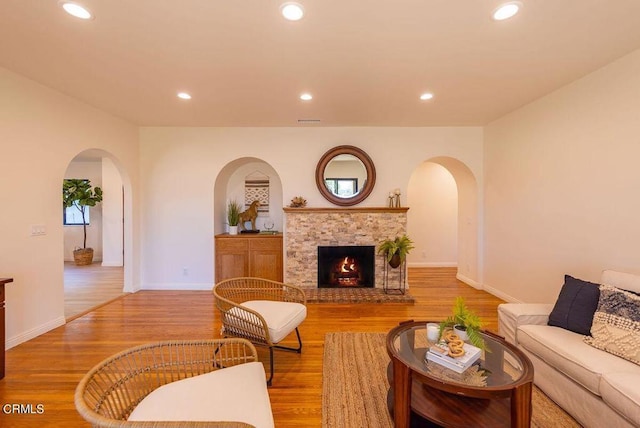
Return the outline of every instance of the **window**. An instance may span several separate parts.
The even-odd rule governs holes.
[[[326,178],[325,181],[326,185],[330,192],[337,196],[346,197],[350,197],[358,193],[358,178]]]
[[[72,207],[64,208],[63,215],[63,225],[82,225],[83,223],[81,208],[75,201]],[[88,226],[90,223],[90,206],[84,206],[84,211],[85,221]]]

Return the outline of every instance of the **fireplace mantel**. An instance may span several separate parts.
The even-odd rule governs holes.
[[[393,208],[389,207],[291,208],[286,206],[284,235],[285,239],[285,281],[304,287],[318,287],[318,246],[378,246],[381,241],[405,234],[407,229],[407,215],[408,207]],[[382,288],[385,258],[382,254],[375,258],[375,288]],[[390,281],[399,274],[399,270],[395,269],[391,272]]]
[[[408,211],[410,207],[401,207],[397,208],[387,207],[341,207],[337,208],[331,207],[326,207],[310,208],[306,207],[302,208],[284,207],[284,212],[287,213],[359,213],[404,213]]]

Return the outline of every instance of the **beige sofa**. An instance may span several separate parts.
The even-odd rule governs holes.
[[[640,427],[640,366],[624,359],[593,347],[583,342],[584,336],[562,328],[546,325],[554,304],[542,304],[508,303],[498,306],[499,332],[509,342],[518,346],[531,360],[535,368],[534,383],[580,423],[586,427]],[[601,283],[640,294],[640,276],[608,270],[602,272]]]

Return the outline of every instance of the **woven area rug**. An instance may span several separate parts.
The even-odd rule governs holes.
[[[386,401],[389,384],[387,380],[387,367],[390,361],[386,351],[386,333],[328,333],[325,337],[323,364],[322,427],[329,428],[347,427],[392,428],[393,423],[389,414]],[[532,427],[541,428],[571,428],[581,426],[538,389],[534,385],[532,404],[533,408]]]
[[[384,290],[377,288],[357,288],[306,288],[304,289],[308,303],[411,303],[415,303],[415,299],[406,290],[405,294],[395,293],[385,293]]]

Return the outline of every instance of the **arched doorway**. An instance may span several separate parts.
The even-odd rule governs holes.
[[[478,189],[477,180],[469,168],[462,162],[454,158],[442,156],[431,158],[423,162],[413,173],[408,186],[408,202],[412,208],[408,213],[409,230],[416,243],[416,248],[408,262],[426,266],[457,266],[457,278],[478,289],[480,283],[478,261],[479,224]],[[430,245],[441,245],[435,258],[430,258]],[[428,242],[431,236],[434,242]],[[435,219],[431,223],[428,219]]]
[[[131,212],[130,207],[125,208],[125,188],[130,187],[128,180],[123,179],[119,162],[107,152],[100,150],[86,150],[74,157],[67,166],[64,178],[89,179],[93,187],[100,187],[103,191],[103,202],[90,208],[87,229],[87,246],[94,249],[94,262],[86,266],[76,266],[73,260],[73,249],[83,245],[83,225],[67,221],[67,216],[63,216],[64,245],[63,243],[65,318],[68,322],[94,308],[123,295],[125,287],[125,212]]]

